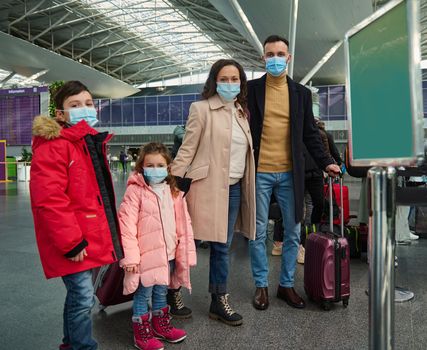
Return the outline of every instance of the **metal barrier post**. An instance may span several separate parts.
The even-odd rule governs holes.
[[[369,254],[369,349],[374,350],[390,350],[394,348],[394,270],[395,244],[395,210],[396,206],[395,202],[396,170],[391,167],[385,168],[375,167],[370,169],[368,173],[369,189],[369,213],[370,211],[369,240],[370,245]]]

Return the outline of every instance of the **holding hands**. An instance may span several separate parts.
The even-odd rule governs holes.
[[[124,266],[124,270],[127,272],[138,273],[138,265],[126,265],[128,266]]]

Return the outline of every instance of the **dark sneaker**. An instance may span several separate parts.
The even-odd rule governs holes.
[[[173,318],[180,319],[186,319],[191,317],[192,315],[192,310],[184,305],[184,304],[180,288],[176,289],[168,289],[167,299],[167,303],[170,307],[170,314]]]
[[[219,320],[229,325],[238,326],[242,324],[243,322],[242,316],[234,311],[231,307],[228,302],[228,298],[229,294],[212,294],[212,301],[210,306],[209,315],[211,319]]]

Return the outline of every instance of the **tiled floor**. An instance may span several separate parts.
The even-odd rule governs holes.
[[[166,345],[166,349],[346,349],[368,349],[368,300],[365,293],[367,287],[368,265],[360,260],[351,261],[351,298],[347,310],[337,303],[331,312],[325,312],[310,302],[305,310],[294,310],[275,297],[280,265],[280,257],[270,257],[270,308],[265,311],[255,310],[250,303],[254,290],[250,271],[247,242],[237,235],[232,247],[230,284],[231,305],[244,316],[244,324],[240,327],[230,327],[208,318],[209,296],[207,289],[209,249],[198,249],[198,265],[192,272],[193,295],[185,295],[186,302],[193,310],[193,317],[188,321],[173,321],[188,331],[188,337],[182,344]],[[28,350],[57,349],[62,333],[62,307],[64,300],[65,290],[60,279],[46,281],[42,272],[35,243],[27,184],[22,183],[0,184],[0,349]],[[427,349],[427,269],[427,240],[422,240],[411,245],[398,247],[399,265],[397,272],[397,284],[411,289],[417,296],[410,303],[396,304],[396,349]],[[118,306],[107,308],[105,312],[94,311],[94,331],[101,349],[133,349],[130,319],[131,315],[131,303]],[[351,200],[350,205],[353,212],[358,207],[359,183],[349,182]],[[125,178],[117,173],[115,180],[118,202],[122,196],[125,188]],[[296,289],[303,295],[303,266],[298,265],[296,276]]]

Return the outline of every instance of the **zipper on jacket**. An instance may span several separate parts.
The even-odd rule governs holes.
[[[100,197],[101,196],[97,195],[97,199],[100,206],[102,206],[102,202]]]
[[[170,273],[171,275],[169,259],[168,258],[167,245],[165,235],[163,222],[160,204],[159,201],[157,194],[152,191],[150,187],[150,189],[156,197],[156,199],[158,206],[160,218],[162,229],[163,237],[165,245],[165,249],[167,262],[168,274],[168,279],[169,283],[167,284],[170,284],[171,280]]]
[[[87,149],[85,145],[83,145],[83,149],[85,154],[88,155],[88,153]]]

